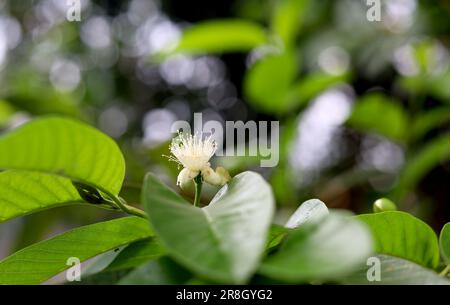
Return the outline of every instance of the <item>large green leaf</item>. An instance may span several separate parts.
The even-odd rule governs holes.
[[[364,224],[347,216],[332,213],[319,223],[306,223],[298,228],[289,232],[285,240],[280,247],[279,251],[265,260],[262,265],[260,271],[265,276],[278,280],[294,283],[313,281],[324,281],[338,278],[351,272],[362,263],[372,252],[372,240],[369,231]]]
[[[110,250],[123,245],[152,236],[153,234],[149,227],[148,222],[141,218],[135,217],[126,217],[110,221],[98,223],[74,229],[56,236],[47,240],[34,244],[15,253],[0,262],[0,284],[38,284],[71,267],[66,264],[69,258],[75,257],[83,261]]]
[[[246,95],[251,103],[259,109],[264,112],[277,114],[286,111],[286,95],[299,69],[297,60],[293,52],[286,52],[281,54],[269,55],[253,65],[246,75],[244,86]]]
[[[443,258],[446,263],[446,264],[450,265],[450,223],[447,223],[442,229],[440,235],[439,241],[441,253]]]
[[[170,255],[183,265],[199,275],[219,282],[232,283],[243,283],[247,281],[257,267],[264,248],[274,208],[274,201],[270,187],[259,174],[252,172],[245,172],[236,176],[225,186],[218,193],[207,207],[201,208],[194,207],[164,185],[152,174],[147,175],[144,187],[143,198],[152,226]]]
[[[184,31],[180,40],[174,52],[192,53],[194,54],[211,53],[235,52],[242,51],[248,51],[256,47],[267,43],[267,36],[264,29],[260,25],[245,20],[235,19],[227,19],[223,20],[215,20],[198,23],[188,28]]]
[[[424,222],[407,213],[398,211],[389,211],[373,214],[358,215],[356,218],[364,222],[370,227],[376,243],[376,247],[375,251],[382,254],[386,254],[403,258],[427,267],[436,268],[439,262],[439,249],[437,237],[433,230]]]
[[[43,173],[22,171],[8,171],[0,173],[0,223],[16,217],[25,215],[47,209],[55,207],[78,203],[83,203],[82,199],[69,179]]]
[[[378,258],[380,263],[379,275],[380,275],[379,281],[375,280],[369,281],[367,276],[369,272],[373,277],[377,271],[368,270],[371,268],[375,268],[375,265],[363,266],[357,271],[342,281],[343,283],[350,284],[390,285],[450,285],[450,280],[441,277],[436,273],[417,264],[407,260],[387,255],[380,254],[373,257]]]
[[[378,93],[374,93],[365,96],[358,101],[354,107],[351,115],[348,120],[348,124],[352,127],[366,131],[374,132],[382,135],[397,141],[403,141],[408,127],[408,119],[407,115],[398,102]]]
[[[106,135],[83,123],[70,119],[58,117],[43,117],[34,120],[0,137],[0,169],[17,169],[39,171],[56,174],[89,184],[115,195],[120,191],[125,171],[124,159],[116,143]]]

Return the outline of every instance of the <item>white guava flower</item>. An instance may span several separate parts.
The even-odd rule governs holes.
[[[176,162],[183,167],[177,178],[177,185],[182,187],[189,181],[201,174],[204,181],[214,185],[222,186],[228,182],[231,178],[227,171],[222,167],[218,167],[215,172],[212,168],[209,161],[215,153],[217,149],[217,145],[210,135],[203,140],[203,133],[197,133],[193,135],[186,133],[180,133],[177,137],[172,140],[169,148],[172,155],[169,159]]]

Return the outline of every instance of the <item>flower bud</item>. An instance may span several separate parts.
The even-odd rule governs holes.
[[[390,200],[386,198],[380,198],[373,203],[373,207],[374,213],[376,213],[388,211],[393,211],[397,210],[397,208],[395,204]]]
[[[222,186],[226,184],[231,178],[231,177],[226,169],[222,167],[217,167],[215,172],[211,167],[207,167],[202,170],[202,176],[205,182],[206,182],[212,185],[218,186]]]
[[[199,173],[198,171],[194,171],[187,168],[184,168],[179,174],[177,180],[177,184],[180,188],[184,188],[188,182],[196,177]]]

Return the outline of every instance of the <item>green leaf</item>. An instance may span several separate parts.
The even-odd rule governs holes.
[[[444,74],[433,77],[430,78],[427,83],[429,84],[430,89],[430,93],[438,99],[447,102],[450,100],[450,69],[447,69],[447,70]]]
[[[85,265],[82,271],[83,275],[83,281],[88,277],[92,278],[96,275],[104,271],[117,257],[127,246],[127,245],[118,247],[106,252],[99,255],[88,262],[90,263]]]
[[[266,251],[269,251],[273,249],[279,245],[289,231],[289,229],[280,225],[272,224],[269,231],[267,243],[266,247]]]
[[[436,268],[439,262],[439,249],[437,237],[433,230],[425,223],[419,219],[407,213],[398,211],[391,211],[372,214],[358,215],[356,218],[366,223],[370,228],[376,242],[376,247],[375,252],[400,257],[430,268]]]
[[[47,240],[34,244],[15,253],[0,262],[0,284],[38,284],[71,267],[66,264],[69,257],[75,257],[83,261],[110,250],[132,242],[150,237],[153,233],[148,226],[148,222],[141,218],[135,217],[127,217],[77,228],[61,234]]]
[[[79,105],[77,102],[76,93],[65,92],[55,89],[55,87],[43,78],[41,74],[34,70],[28,67],[26,68],[20,68],[17,70],[13,70],[7,79],[8,82],[6,86],[8,89],[6,95],[8,102],[18,110],[21,110],[34,115],[39,115],[54,114],[65,115],[73,117],[82,117]]]
[[[11,105],[7,102],[3,100],[0,100],[0,127],[2,127],[8,123],[13,115],[16,111],[12,105]]]
[[[436,273],[417,264],[407,260],[392,256],[379,254],[379,255],[373,256],[380,260],[380,281],[369,281],[367,276],[368,272],[372,275],[371,266],[363,266],[357,271],[342,281],[344,284],[357,284],[380,285],[450,285],[450,281],[440,276]]]
[[[72,184],[71,181],[65,178],[38,172],[14,171],[0,172],[0,223],[14,218],[47,209],[71,204],[82,203],[82,199]]]
[[[119,253],[119,255],[107,266],[106,271],[113,271],[132,268],[142,265],[147,262],[158,258],[165,254],[165,251],[158,240],[155,238],[148,239],[132,243]]]
[[[285,105],[286,95],[292,84],[299,69],[297,60],[293,52],[286,52],[281,54],[269,55],[254,64],[247,73],[244,82],[245,93],[251,103],[263,112],[277,114],[285,111]]]
[[[407,161],[404,169],[401,175],[398,187],[399,197],[403,196],[405,192],[414,188],[417,183],[431,170],[442,162],[444,162],[450,159],[450,134],[445,134],[429,142],[411,158]]]
[[[134,270],[122,279],[120,280],[119,284],[124,285],[168,285],[185,284],[192,276],[192,275],[169,258],[167,257],[163,257],[155,261],[150,262]]]
[[[414,120],[411,131],[411,137],[417,139],[422,137],[426,135],[426,133],[435,128],[439,127],[444,124],[450,122],[450,107],[446,106],[445,107],[441,107],[434,109],[422,114],[419,114],[417,118]]]
[[[308,223],[290,232],[281,246],[278,252],[266,259],[261,266],[260,273],[274,279],[292,283],[330,280],[338,278],[351,272],[362,263],[372,252],[372,240],[369,231],[364,224],[350,217],[332,213],[319,223]]]
[[[34,120],[0,137],[0,169],[18,169],[45,172],[63,176],[77,181],[91,185],[103,191],[107,191],[115,195],[119,193],[124,178],[125,168],[124,158],[116,143],[110,138],[99,131],[83,123],[70,119],[58,117],[43,117]]]
[[[245,172],[236,176],[226,185],[222,188],[207,207],[201,208],[194,207],[164,185],[152,174],[147,175],[144,185],[143,198],[152,226],[169,254],[185,267],[201,276],[220,282],[231,283],[243,283],[247,281],[257,267],[264,248],[274,208],[274,201],[270,187],[259,174],[252,172]]]
[[[266,251],[270,251],[278,246],[283,240],[287,234],[289,232],[293,229],[305,224],[310,223],[316,223],[321,220],[325,217],[329,215],[329,211],[325,204],[321,201],[317,199],[312,199],[304,202],[300,206],[292,215],[287,222],[285,226],[281,226],[273,224],[270,229],[269,234],[268,243],[267,241]]]
[[[288,47],[293,45],[295,39],[301,28],[303,16],[306,8],[309,2],[308,0],[284,0],[279,2],[279,4],[275,10],[272,18],[271,25],[272,30],[278,34],[284,43],[284,45]]]
[[[450,99],[450,69],[446,69],[448,70],[442,74],[436,75],[431,75],[427,73],[419,75],[404,77],[399,78],[399,85],[409,92],[419,96],[429,95],[435,98],[440,101],[444,102],[448,102]]]
[[[439,241],[440,249],[442,256],[444,260],[447,265],[450,265],[450,223],[447,223],[442,229],[440,234]]]
[[[365,131],[374,132],[397,141],[403,141],[408,129],[408,116],[398,102],[378,93],[372,93],[361,98],[354,106],[352,113],[347,122],[349,126]]]
[[[227,19],[223,20],[216,20],[197,23],[184,31],[180,40],[174,51],[176,52],[189,53],[194,54],[213,53],[236,52],[245,52],[266,43],[268,39],[264,29],[259,25],[255,23],[238,19]]]
[[[346,81],[350,78],[350,74],[346,73],[339,75],[330,75],[325,73],[319,72],[304,77],[291,86],[288,93],[287,92],[285,103],[284,101],[283,107],[288,111],[292,110],[305,105],[311,100],[324,91],[340,84]]]
[[[298,209],[294,212],[287,222],[285,226],[289,228],[296,228],[307,223],[315,223],[321,221],[325,217],[329,215],[329,211],[325,204],[321,201],[317,199],[312,199],[306,201],[302,203]]]

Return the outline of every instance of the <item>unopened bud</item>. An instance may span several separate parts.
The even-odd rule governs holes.
[[[217,167],[215,172],[211,167],[208,167],[202,170],[202,176],[205,182],[206,182],[212,185],[218,186],[222,186],[229,182],[231,179],[231,177],[226,169],[222,167]]]
[[[386,198],[382,198],[377,200],[376,200],[373,205],[374,214],[375,213],[376,213],[388,211],[393,211],[397,210],[395,203],[394,203],[390,200]]]
[[[184,168],[179,174],[177,180],[177,184],[180,188],[184,188],[188,182],[195,178],[199,173],[198,171],[194,171],[187,168]]]

